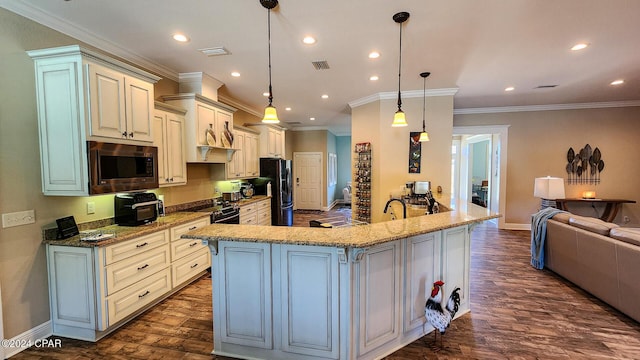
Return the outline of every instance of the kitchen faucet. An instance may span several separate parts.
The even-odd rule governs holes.
[[[384,209],[384,213],[387,213],[387,211],[389,207],[391,202],[396,201],[400,202],[402,204],[403,208],[403,218],[406,219],[406,214],[407,210],[405,201],[401,199],[397,198],[393,198],[389,200],[388,200],[386,204]],[[392,212],[393,214],[393,209]]]

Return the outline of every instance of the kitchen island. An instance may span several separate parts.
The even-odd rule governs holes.
[[[462,204],[448,212],[374,224],[335,228],[263,227],[236,225],[211,225],[183,234],[183,238],[203,240],[209,247],[212,257],[212,280],[214,323],[214,354],[249,359],[375,359],[391,353],[430,332],[432,328],[424,323],[424,306],[434,281],[442,279],[445,283],[446,296],[456,287],[461,287],[461,303],[458,316],[470,311],[469,300],[470,231],[476,223],[500,216],[473,204]]]

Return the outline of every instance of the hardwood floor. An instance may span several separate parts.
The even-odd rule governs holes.
[[[429,334],[385,358],[389,360],[414,359],[640,359],[640,324],[622,314],[549,271],[538,271],[529,265],[530,232],[499,230],[490,224],[482,224],[472,231],[471,274],[471,313],[454,320],[444,339],[444,348],[437,352],[432,351],[433,335]],[[29,348],[11,359],[228,359],[211,355],[212,341],[211,278],[205,276],[97,343],[92,343],[62,338],[61,348]],[[305,214],[296,217],[296,226],[308,226],[308,221],[319,214]]]

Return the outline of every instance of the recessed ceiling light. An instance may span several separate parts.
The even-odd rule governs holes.
[[[293,109],[290,107],[286,107],[285,109],[286,111],[290,111]]]
[[[310,117],[309,120],[314,121],[315,119],[315,117]]]
[[[330,97],[326,94],[324,94],[320,96],[322,97],[320,98],[324,99],[328,99]]]
[[[233,72],[232,71],[231,76],[236,77],[240,77],[241,74],[238,72]]]
[[[576,44],[572,47],[571,48],[572,51],[576,51],[584,49],[588,47],[590,45],[586,43],[579,43],[577,44]]]
[[[508,87],[504,89],[504,91],[508,92],[511,91],[512,91],[516,88],[512,87]]]
[[[190,40],[187,36],[183,34],[178,33],[173,35],[173,39],[179,42],[187,42]]]
[[[620,80],[616,80],[610,83],[610,85],[620,85],[624,83],[624,80],[622,79],[618,79]]]
[[[269,92],[264,92],[262,95],[266,97],[270,96],[269,95]]]
[[[376,75],[374,75],[370,77],[369,80],[374,81],[380,80],[378,79],[380,78]]]
[[[376,52],[378,51],[374,51],[370,53],[369,53],[368,57],[371,59],[375,59],[380,57],[380,53]]]
[[[312,45],[312,44],[316,43],[316,39],[314,37],[310,36],[305,36],[303,39],[303,43],[308,45]]]

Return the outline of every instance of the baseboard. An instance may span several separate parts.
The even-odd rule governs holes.
[[[503,229],[510,230],[525,230],[530,231],[531,229],[531,224],[527,223],[528,224],[510,223],[504,223],[504,225]]]
[[[19,353],[24,350],[35,344],[36,340],[44,339],[52,335],[52,325],[50,320],[44,323],[22,333],[11,339],[5,340],[12,344],[16,344],[24,346],[12,347],[5,347],[5,357],[8,358]]]
[[[321,210],[325,211],[329,211],[330,210],[338,204],[339,204],[339,201],[338,200],[334,200],[328,207],[325,207]]]

